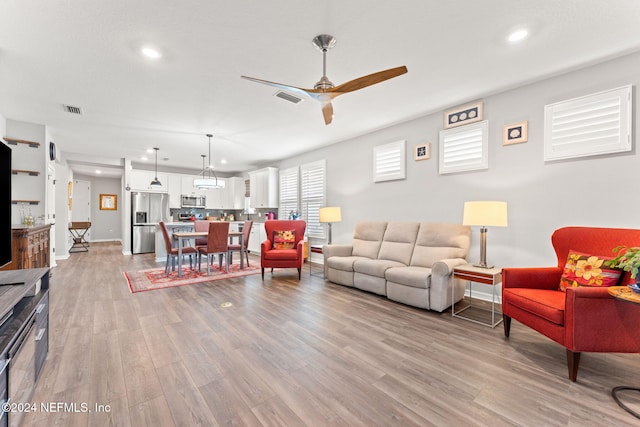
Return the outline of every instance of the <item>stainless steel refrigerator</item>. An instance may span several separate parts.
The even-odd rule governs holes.
[[[157,226],[161,220],[166,222],[169,217],[169,195],[160,193],[131,192],[132,201],[131,205],[132,217],[132,254],[149,253],[155,251],[156,232]]]

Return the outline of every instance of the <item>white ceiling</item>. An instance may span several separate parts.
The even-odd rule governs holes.
[[[82,173],[89,173],[102,162],[116,165],[122,157],[138,161],[150,147],[159,147],[159,165],[198,170],[208,149],[206,133],[213,133],[213,156],[216,170],[223,172],[247,171],[263,164],[486,96],[500,91],[640,49],[640,0],[562,0],[402,0],[324,0],[225,1],[205,0],[1,0],[0,5],[0,113],[4,118],[47,125],[63,156],[67,155],[75,170],[88,162]],[[318,102],[310,98],[296,105],[272,96],[277,89],[241,79],[240,74],[310,89],[322,74],[322,54],[310,44],[313,37],[324,32],[335,36],[338,44],[328,53],[327,76],[337,85],[359,76],[406,64],[409,73],[334,100],[335,119],[325,127]],[[512,30],[526,26],[531,36],[517,45],[508,43],[505,38]],[[156,46],[164,55],[153,62],[138,53],[144,44]],[[63,104],[82,108],[81,117],[64,112]],[[97,161],[82,161],[88,154]],[[153,153],[146,162],[153,164]]]

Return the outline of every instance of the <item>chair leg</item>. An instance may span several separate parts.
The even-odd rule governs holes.
[[[566,351],[568,369],[569,377],[572,382],[576,382],[579,365],[580,358],[581,354],[580,352],[574,352],[568,349]]]
[[[261,267],[262,280],[264,280],[264,270],[266,269],[262,268]]]
[[[299,276],[299,281],[301,278],[301,268],[297,268]]]
[[[249,258],[248,254],[249,256],[248,250],[243,251],[245,252],[247,267],[249,267]],[[242,254],[241,255],[242,257]]]
[[[508,338],[510,333],[511,319],[512,318],[508,316],[504,314],[503,313],[503,318],[504,336]]]
[[[171,257],[168,253],[165,265],[165,275],[168,276],[169,276],[169,271],[170,265],[169,267]]]

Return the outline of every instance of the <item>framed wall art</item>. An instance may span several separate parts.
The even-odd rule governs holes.
[[[424,144],[419,144],[414,147],[414,160],[418,161],[419,160],[425,160],[430,158],[431,154],[431,144],[429,143],[422,143]]]
[[[444,116],[444,127],[445,129],[477,122],[483,120],[483,101],[478,102],[461,106],[445,111]]]
[[[503,126],[503,145],[508,145],[520,143],[527,142],[528,138],[528,121],[521,122]]]
[[[117,195],[113,194],[100,194],[100,210],[117,210]]]

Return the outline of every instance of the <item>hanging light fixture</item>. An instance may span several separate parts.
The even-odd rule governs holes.
[[[153,148],[155,151],[155,176],[153,180],[151,181],[150,185],[153,186],[161,186],[162,184],[159,180],[157,176],[157,166],[158,152],[159,148],[155,147]]]
[[[203,159],[202,178],[194,179],[194,186],[199,189],[220,189],[225,187],[225,180],[219,180],[213,171],[213,163],[211,157],[211,140],[212,134],[205,135],[209,138],[209,166],[205,167],[204,161],[205,155],[201,155]],[[207,171],[207,176],[205,179],[205,171]],[[210,176],[213,172],[213,178]]]

